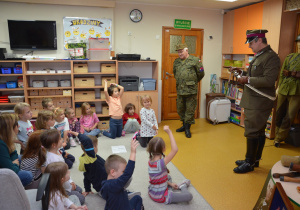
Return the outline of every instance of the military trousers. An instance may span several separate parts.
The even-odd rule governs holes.
[[[269,109],[260,110],[254,109],[244,109],[245,118],[244,122],[245,128],[244,136],[248,138],[256,138],[260,137],[265,136],[265,132],[266,124],[272,109],[271,108]]]
[[[280,142],[286,140],[288,136],[290,128],[293,122],[300,107],[300,95],[286,96],[287,95],[278,94],[277,106],[276,113],[276,124],[275,135],[276,135],[274,140],[278,142]]]
[[[180,120],[187,124],[195,124],[194,116],[197,105],[197,94],[192,94],[194,95],[177,95],[177,113],[179,114],[180,118]]]

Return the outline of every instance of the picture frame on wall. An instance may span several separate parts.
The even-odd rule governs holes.
[[[294,210],[294,208],[291,203],[291,202],[285,192],[280,182],[276,182],[276,183],[271,196],[271,202],[270,200],[269,210]]]

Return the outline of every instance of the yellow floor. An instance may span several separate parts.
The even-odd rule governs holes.
[[[245,210],[253,208],[259,196],[265,180],[269,171],[276,162],[280,160],[282,155],[290,155],[294,156],[299,155],[300,149],[288,145],[284,145],[280,148],[273,147],[273,140],[267,139],[264,150],[262,160],[259,168],[255,168],[255,171],[245,174],[235,174],[233,171],[236,159],[244,159],[246,150],[246,142],[243,134],[244,130],[242,127],[229,123],[220,124],[214,126],[204,119],[196,119],[196,124],[191,126],[192,138],[188,140],[183,133],[176,133],[175,129],[181,126],[179,120],[173,120],[163,121],[159,126],[159,136],[166,140],[167,154],[170,150],[170,143],[167,135],[163,130],[163,125],[169,125],[175,137],[179,150],[176,156],[172,161],[185,177],[191,180],[192,184],[198,191],[209,203],[215,210],[240,209]]]

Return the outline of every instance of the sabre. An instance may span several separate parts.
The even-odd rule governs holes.
[[[245,84],[245,86],[246,86],[259,94],[270,99],[270,100],[275,101],[276,99],[276,97],[271,96],[265,93],[264,93],[256,88],[252,86],[249,84]],[[229,71],[230,73],[229,81],[231,77],[231,71],[237,79],[241,78],[241,74],[243,73],[243,70],[237,68],[233,68],[231,66]]]

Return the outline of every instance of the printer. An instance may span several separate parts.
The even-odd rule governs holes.
[[[117,54],[116,56],[117,60],[126,61],[139,61],[141,57],[141,55],[139,54]]]

